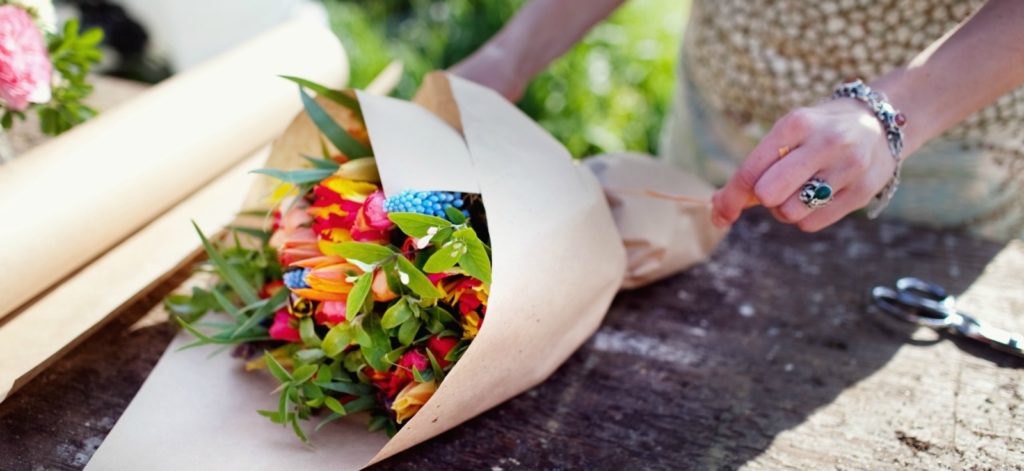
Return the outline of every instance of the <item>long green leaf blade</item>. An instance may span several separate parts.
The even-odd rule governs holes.
[[[369,149],[355,139],[336,122],[329,115],[315,100],[300,87],[300,93],[306,112],[315,124],[329,141],[350,160],[359,158],[368,157],[372,155]]]
[[[338,90],[335,90],[315,82],[302,78],[291,76],[281,75],[280,77],[293,82],[299,85],[314,91],[317,95],[322,96],[349,109],[362,119],[361,107],[357,99]]]
[[[222,278],[242,299],[247,304],[252,304],[260,301],[256,291],[249,283],[247,279],[243,276],[232,266],[226,261],[222,255],[205,236],[197,224],[193,220],[193,225],[200,237],[204,248],[210,260]]]

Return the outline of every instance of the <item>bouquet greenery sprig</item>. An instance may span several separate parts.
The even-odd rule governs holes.
[[[0,0],[0,42],[4,45],[0,50],[0,125],[5,129],[11,129],[16,119],[25,119],[25,112],[35,108],[39,116],[41,129],[46,135],[57,135],[94,116],[97,112],[82,102],[93,90],[87,79],[90,69],[103,58],[98,46],[103,38],[103,31],[95,28],[82,32],[76,20],[68,20],[60,31],[50,31],[52,25],[37,8],[27,7],[18,1]],[[44,2],[51,12],[53,7]]]
[[[257,172],[279,180],[271,198],[270,227],[231,227],[225,240],[213,241],[198,231],[209,260],[199,268],[214,274],[215,281],[208,288],[193,288],[191,295],[173,295],[165,302],[177,321],[197,338],[184,348],[206,345],[234,346],[234,353],[246,359],[246,370],[267,370],[279,383],[277,408],[258,411],[273,422],[290,426],[304,442],[309,437],[301,422],[319,416],[316,428],[356,412],[369,411],[369,429],[394,433],[425,404],[477,334],[484,319],[491,280],[491,260],[482,201],[478,195],[439,191],[404,191],[388,199],[384,194],[358,104],[350,93],[332,90],[305,80],[287,77],[299,84],[305,111],[322,135],[319,157],[303,156],[305,166],[297,169],[263,169]],[[344,107],[344,119],[338,122],[306,89]],[[209,311],[223,312],[223,317],[205,318]]]

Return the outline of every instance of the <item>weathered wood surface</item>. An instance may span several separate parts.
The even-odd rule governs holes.
[[[906,330],[880,324],[867,308],[867,290],[908,274],[936,281],[964,295],[963,308],[1006,328],[1024,330],[1024,243],[998,244],[958,234],[853,219],[820,234],[809,235],[772,223],[764,212],[754,212],[741,221],[710,262],[656,285],[619,295],[599,332],[544,384],[427,443],[383,463],[378,469],[828,469],[1016,469],[1024,463],[1024,362],[967,343],[938,340],[919,331],[909,344]],[[183,272],[72,352],[68,357],[0,405],[0,470],[79,469],[84,465],[130,401],[174,333],[166,323],[134,325],[172,286],[188,277]]]

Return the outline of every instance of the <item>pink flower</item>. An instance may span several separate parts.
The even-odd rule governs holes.
[[[387,230],[393,227],[392,221],[388,218],[387,213],[384,209],[384,203],[386,198],[383,192],[379,190],[369,195],[363,206],[365,213],[366,221],[370,227],[380,230]]]
[[[276,312],[273,323],[268,332],[271,338],[291,342],[300,342],[301,338],[298,330],[290,324],[291,317],[286,308]]]
[[[26,11],[14,5],[0,6],[0,97],[10,109],[24,111],[30,103],[42,103],[50,100],[50,84],[52,69],[42,34]]]
[[[325,301],[320,304],[315,315],[315,320],[318,324],[332,327],[346,321],[346,310],[347,306],[345,302],[341,301]]]

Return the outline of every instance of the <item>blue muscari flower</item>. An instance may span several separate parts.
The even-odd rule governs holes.
[[[303,268],[299,269],[295,269],[287,271],[283,274],[283,281],[286,287],[290,289],[301,289],[310,288],[310,285],[306,281],[306,276],[312,271],[308,268]]]
[[[464,204],[461,193],[455,192],[433,191],[416,191],[406,190],[384,201],[384,208],[385,212],[409,212],[439,217],[448,219],[444,208],[450,207],[462,208]],[[463,214],[468,217],[468,210],[462,210]]]

